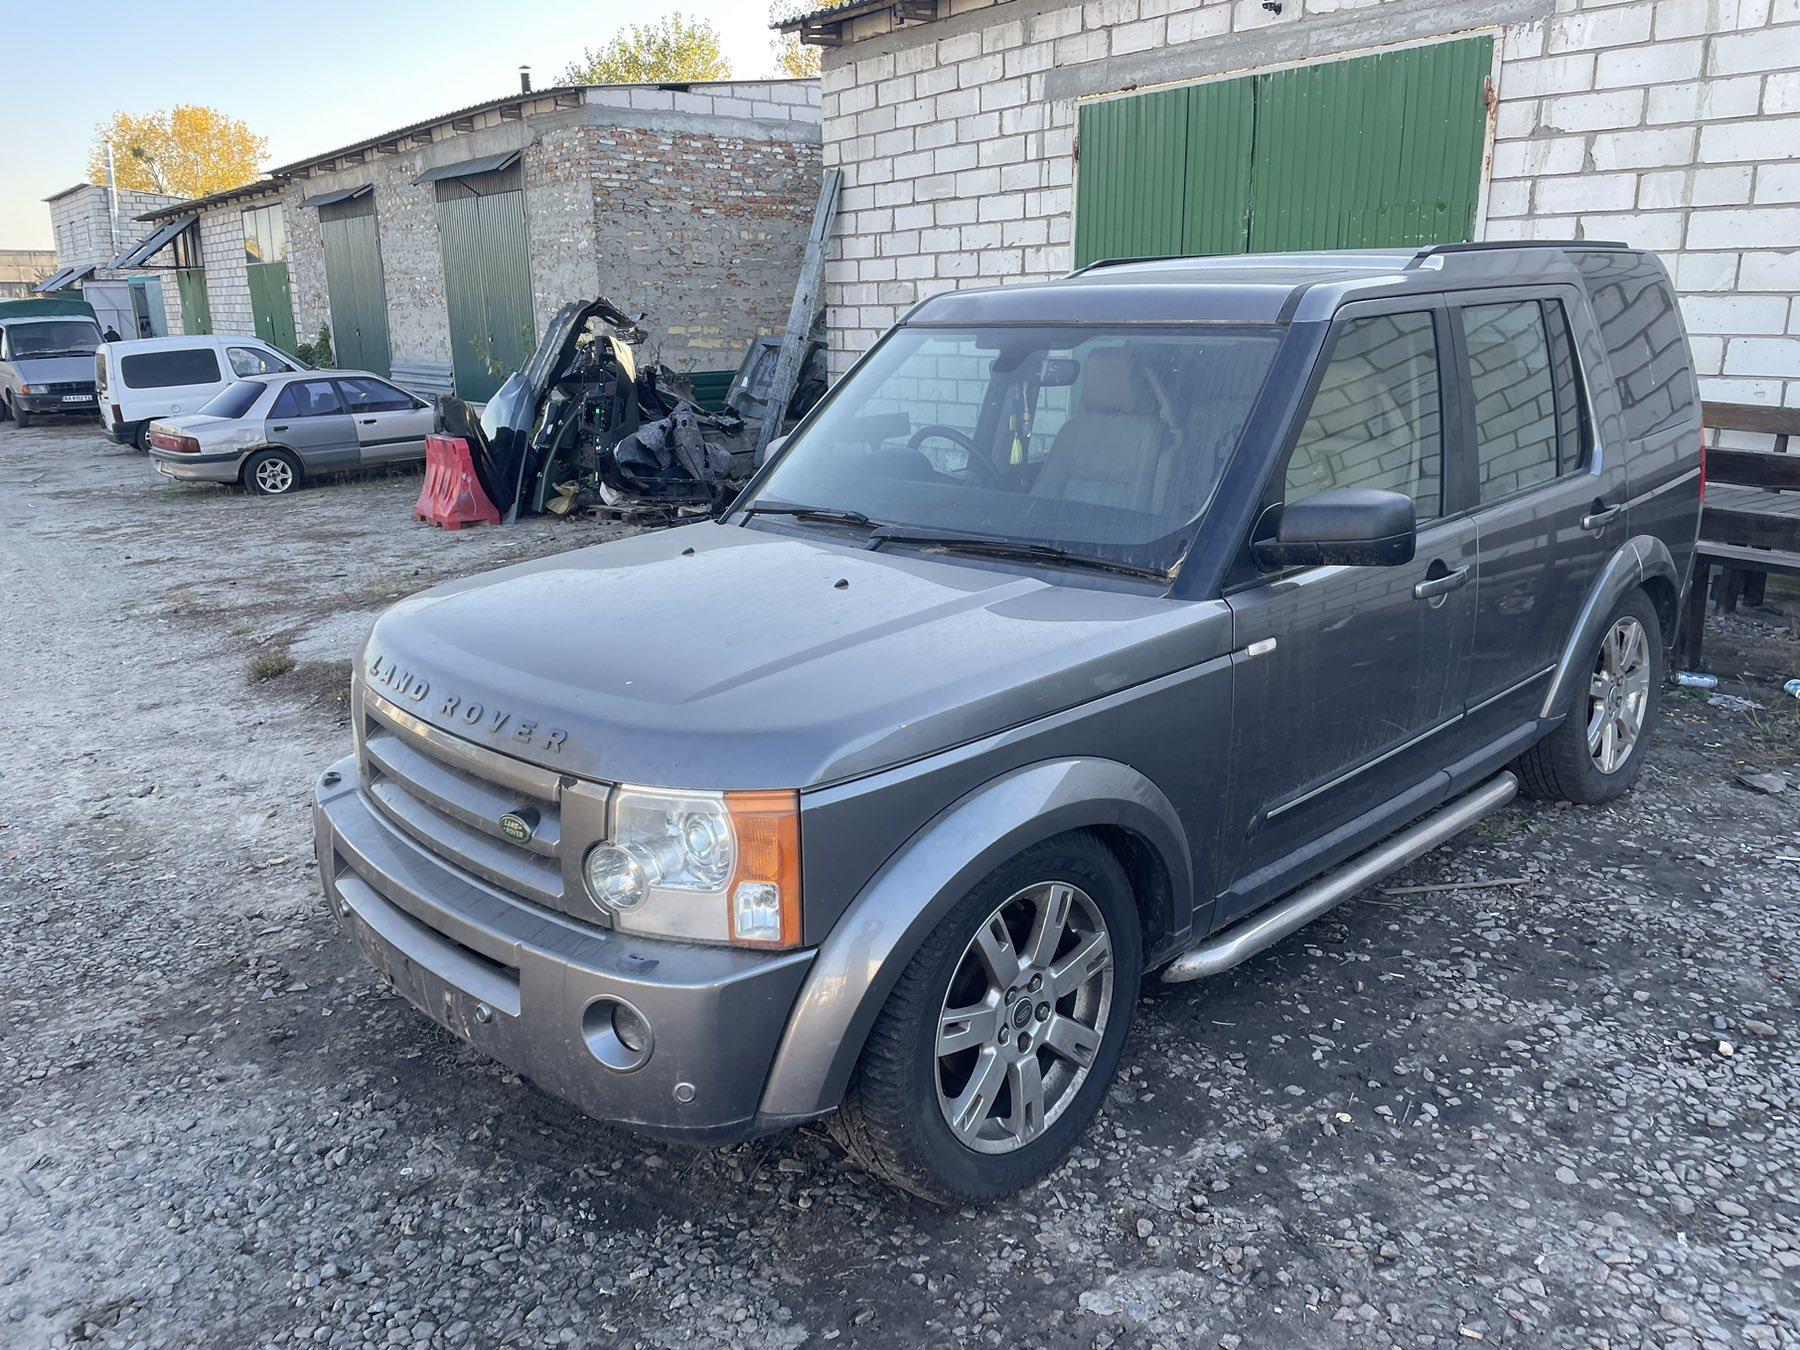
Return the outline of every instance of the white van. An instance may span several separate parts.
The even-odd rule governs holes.
[[[189,415],[229,385],[244,377],[307,370],[304,362],[250,336],[198,335],[103,342],[95,352],[95,383],[101,421],[110,440],[148,451],[148,426],[156,419]]]

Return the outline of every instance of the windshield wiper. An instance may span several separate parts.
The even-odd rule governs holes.
[[[758,515],[781,516],[869,528],[875,528],[876,522],[862,513],[854,510],[783,503],[750,504],[742,513],[745,519]]]
[[[966,536],[918,531],[883,529],[870,536],[869,547],[875,548],[886,542],[913,544],[924,548],[1013,559],[1044,564],[1107,571],[1166,583],[1169,579],[1167,571],[1075,551],[1049,544],[1018,541],[979,535]]]

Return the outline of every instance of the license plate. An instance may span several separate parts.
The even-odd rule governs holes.
[[[91,403],[95,401],[92,396],[74,395],[66,395],[61,397],[61,402],[66,404],[73,403]]]

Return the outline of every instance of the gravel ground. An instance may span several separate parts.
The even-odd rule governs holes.
[[[599,527],[545,522],[445,535],[410,521],[416,477],[328,483],[281,502],[158,481],[142,460],[73,425],[0,430],[0,556],[9,601],[0,646],[0,1346],[515,1345],[1340,1345],[1800,1346],[1800,813],[1800,710],[1776,678],[1800,674],[1800,625],[1767,611],[1719,622],[1709,651],[1743,708],[1676,690],[1639,788],[1609,809],[1520,805],[1422,860],[1386,886],[1511,879],[1515,884],[1394,897],[1375,890],[1223,978],[1145,994],[1124,1080],[1070,1166],[1011,1204],[954,1213],[917,1204],[850,1168],[819,1129],[700,1153],[647,1142],[593,1123],[471,1052],[383,988],[319,908],[307,816],[311,775],[347,746],[347,662],[375,612],[434,580],[605,538]],[[1765,796],[1738,778],[1782,773],[1793,787]]]

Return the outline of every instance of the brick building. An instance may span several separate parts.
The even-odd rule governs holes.
[[[38,285],[53,275],[57,271],[55,251],[51,250],[0,248],[0,300],[22,298],[32,293]]]
[[[758,81],[674,86],[590,86],[527,90],[276,168],[258,182],[201,200],[165,203],[142,213],[136,261],[174,278],[169,330],[257,334],[285,348],[329,332],[337,364],[385,373],[425,394],[450,389],[481,400],[526,359],[553,313],[569,300],[604,295],[631,312],[647,312],[651,354],[710,389],[724,386],[750,338],[783,328],[822,173],[816,81]]]
[[[916,299],[943,289],[1052,277],[1100,256],[1409,244],[1451,239],[1614,238],[1660,251],[1676,279],[1708,398],[1800,406],[1800,0],[1284,0],[850,0],[786,25],[822,47],[825,161],[846,173],[836,252],[827,274],[834,366],[840,370]]]
[[[182,200],[175,196],[121,189],[115,194],[104,185],[81,183],[44,199],[50,210],[56,258],[56,271],[38,286],[45,293],[78,291],[93,305],[102,322],[114,325],[122,333],[138,333],[145,324],[153,331],[162,331],[165,306],[158,279],[141,275],[120,256],[137,234],[136,215]]]

